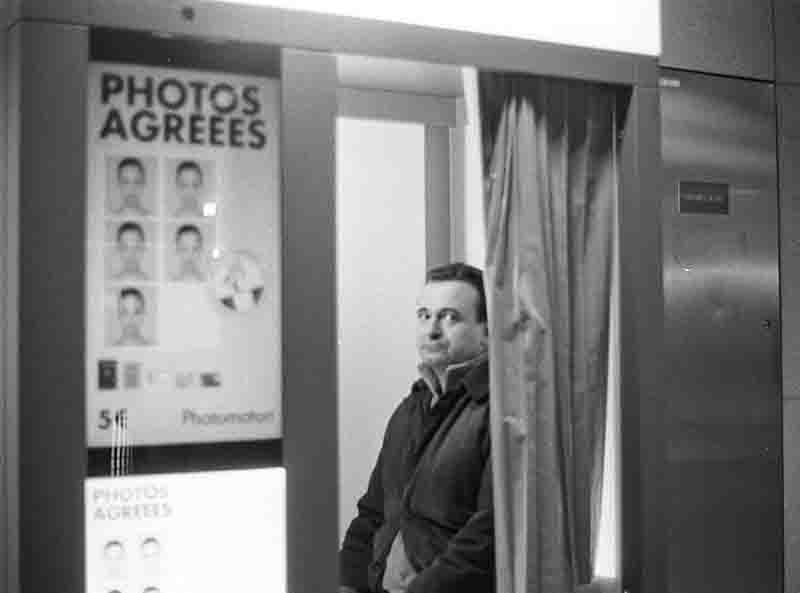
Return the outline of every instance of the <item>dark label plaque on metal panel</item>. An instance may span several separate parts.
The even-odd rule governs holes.
[[[684,214],[714,214],[729,215],[729,184],[689,181],[680,181],[679,186],[679,213]]]

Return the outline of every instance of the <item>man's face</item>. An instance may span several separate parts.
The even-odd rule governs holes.
[[[191,231],[186,231],[179,234],[176,240],[176,253],[181,264],[186,264],[197,261],[202,251],[202,238],[197,232]]]
[[[118,242],[118,249],[122,262],[128,265],[139,263],[144,248],[142,235],[135,229],[127,229],[120,234]]]
[[[176,175],[176,186],[178,193],[182,200],[187,201],[191,201],[196,200],[202,188],[203,182],[201,173],[198,169],[192,168],[184,168]]]
[[[138,203],[145,187],[145,178],[143,169],[137,165],[129,164],[119,169],[118,174],[118,183],[120,195],[123,201],[131,203],[136,202]]]
[[[417,345],[421,362],[436,370],[443,370],[450,365],[466,362],[481,353],[486,347],[488,338],[486,323],[477,321],[477,304],[479,296],[477,290],[469,284],[459,281],[434,281],[424,285],[417,302]]]
[[[143,325],[144,321],[144,304],[138,295],[132,294],[127,294],[119,300],[118,307],[118,317],[123,334],[127,334],[138,333]]]

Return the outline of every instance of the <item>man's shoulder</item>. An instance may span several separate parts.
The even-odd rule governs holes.
[[[392,417],[406,416],[412,413],[412,411],[423,405],[429,389],[424,380],[420,378],[412,383],[408,392],[397,405],[394,410]]]
[[[412,383],[408,392],[398,405],[398,409],[412,407],[424,401],[425,397],[428,395],[429,387],[421,377]]]

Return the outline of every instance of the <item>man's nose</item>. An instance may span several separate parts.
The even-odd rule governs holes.
[[[433,318],[429,326],[428,331],[428,335],[433,338],[442,336],[442,332],[441,323],[439,319]]]

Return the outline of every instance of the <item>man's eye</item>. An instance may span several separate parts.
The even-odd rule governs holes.
[[[420,320],[426,320],[430,318],[430,315],[428,311],[423,310],[419,310],[418,312],[417,310],[417,318]]]
[[[441,316],[441,319],[448,322],[453,322],[458,321],[459,317],[457,313],[453,311],[446,311],[448,312],[444,312]]]

